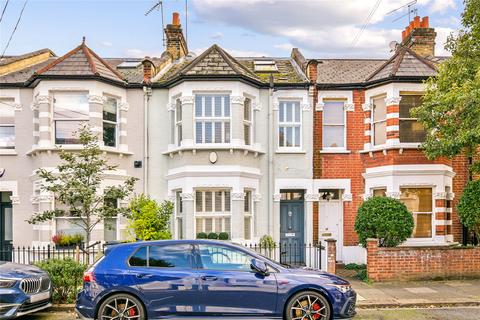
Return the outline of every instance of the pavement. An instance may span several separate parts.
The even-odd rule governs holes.
[[[459,308],[433,308],[423,309],[413,308],[391,309],[358,309],[358,314],[354,318],[354,320],[465,320],[480,319],[480,307],[463,307]],[[18,320],[75,320],[75,316],[72,312],[60,311],[52,312],[43,312],[33,315],[29,315],[21,318]]]
[[[348,279],[358,295],[357,300],[357,307],[361,309],[376,308],[386,308],[435,307],[439,308],[444,307],[457,307],[480,306],[480,279],[470,280],[430,281],[400,282],[389,282],[367,283],[357,280]]]

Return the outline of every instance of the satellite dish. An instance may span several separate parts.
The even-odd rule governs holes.
[[[396,41],[391,41],[389,44],[389,46],[391,50],[392,51],[396,51],[396,50],[399,45],[400,44]]]

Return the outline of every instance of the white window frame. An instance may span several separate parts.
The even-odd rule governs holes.
[[[105,120],[103,117],[103,105],[102,108],[102,132],[103,130],[103,125],[106,123],[115,125],[115,146],[106,146],[105,144],[105,147],[110,148],[118,148],[119,144],[120,134],[120,124],[119,126],[120,121],[120,117],[119,98],[114,96],[109,95],[105,95],[105,101],[106,103],[106,99],[112,99],[116,100],[116,122],[108,121],[110,120]],[[104,139],[106,138],[102,136],[102,141],[104,144]]]
[[[232,107],[230,101],[230,93],[196,93],[194,97],[193,115],[194,119],[194,144],[198,145],[215,146],[225,146],[230,145],[232,138]],[[222,116],[215,116],[214,98],[218,96],[226,97],[222,101]],[[222,122],[222,132],[221,134],[222,142],[215,143],[215,122]],[[211,116],[205,116],[205,97],[208,96],[212,97],[212,112]],[[211,142],[205,142],[205,123],[212,123],[212,131]],[[196,104],[197,96],[202,96],[202,115],[197,117],[196,108]],[[197,123],[203,123],[202,128],[202,141],[200,142],[197,141]],[[224,106],[225,99],[229,101],[229,116],[225,116],[225,104]],[[225,135],[225,124],[228,123],[230,127],[229,130],[229,136]]]
[[[413,233],[411,238],[408,238],[408,241],[416,242],[420,242],[425,241],[434,240],[434,239],[436,235],[435,218],[434,211],[435,213],[435,198],[434,196],[435,190],[434,186],[428,185],[401,185],[399,188],[400,195],[402,189],[407,189],[405,188],[414,189],[431,189],[432,191],[432,212],[411,212],[412,216],[412,217],[416,214],[430,214],[431,224],[431,237],[426,237],[422,238],[418,237],[413,237]]]
[[[183,222],[184,216],[182,198],[181,196],[182,190],[174,190],[175,198],[175,226],[174,235],[175,233],[177,239],[184,239],[185,237],[185,231],[183,228]]]
[[[4,96],[0,97],[0,104],[7,107],[11,108],[14,114],[13,123],[11,124],[1,124],[0,122],[0,127],[4,127],[9,128],[9,127],[13,128],[14,132],[14,140],[13,145],[5,144],[7,145],[0,145],[0,150],[14,150],[16,147],[16,139],[15,112],[15,106],[12,104],[15,103],[15,98],[11,97],[2,97]],[[10,102],[11,99],[11,104]]]
[[[245,210],[245,202],[244,203],[243,213],[244,217],[244,223],[247,217],[248,219],[249,217],[250,225],[249,227],[250,233],[246,238],[245,227],[244,230],[244,240],[252,240],[253,236],[253,230],[254,222],[253,224],[254,218],[254,204],[253,197],[254,191],[251,189],[246,189],[244,190],[245,194],[244,201],[248,200],[247,199],[249,193],[250,195],[250,201],[248,211]]]
[[[183,139],[183,129],[182,125],[183,119],[183,115],[182,104],[180,98],[176,98],[178,99],[175,99],[174,120],[175,124],[175,129],[174,136],[175,144],[180,147]],[[180,115],[180,121],[178,118],[179,113]]]
[[[333,124],[325,123],[324,121],[325,117],[323,115],[322,118],[322,150],[325,151],[343,151],[347,150],[347,112],[345,106],[348,100],[344,99],[336,99],[332,98],[330,99],[323,99],[324,107],[323,105],[323,110],[325,110],[327,102],[342,102],[343,104],[343,112],[344,116],[343,121],[344,119],[343,124]],[[326,147],[323,145],[323,141],[324,127],[327,126],[343,126],[344,130],[344,137],[343,142],[344,146],[342,147]]]
[[[53,144],[58,145],[78,146],[82,144],[62,144],[56,143],[56,131],[57,133],[56,125],[57,121],[76,121],[89,122],[90,118],[89,114],[86,117],[82,118],[83,117],[75,118],[59,118],[54,116],[55,114],[55,95],[60,94],[76,93],[81,94],[85,94],[88,99],[89,91],[83,90],[79,90],[77,91],[52,91],[51,94],[52,99],[51,100],[52,123],[51,127],[53,132],[52,136],[52,140]],[[103,119],[103,108],[102,110],[102,121]],[[89,112],[90,112],[90,106],[89,108]]]
[[[400,106],[401,102],[400,101],[399,108],[399,140],[402,145],[419,145],[424,142],[423,141],[413,142],[402,142],[401,139],[401,129],[400,123],[403,121],[417,121],[418,123],[418,118],[402,118],[400,117],[401,111]],[[405,96],[424,96],[424,92],[400,92],[400,97]]]
[[[277,146],[279,151],[291,151],[293,150],[298,151],[302,150],[303,144],[303,112],[301,104],[301,100],[297,99],[279,99],[278,106],[278,115],[277,120],[278,124],[277,129]],[[292,138],[293,142],[295,142],[295,131],[293,129],[299,125],[300,140],[299,138],[299,146],[280,146],[280,128],[284,128],[291,127],[292,129]],[[300,118],[298,122],[294,120],[295,114],[292,109],[292,121],[286,122],[287,108],[285,108],[284,121],[280,123],[280,119],[281,107],[282,103],[297,103],[298,105]],[[283,140],[286,142],[286,139]]]
[[[194,233],[195,237],[199,232],[204,232],[208,234],[209,232],[197,230],[197,219],[202,219],[202,230],[205,230],[206,223],[206,219],[212,219],[212,232],[218,233],[227,231],[216,230],[216,219],[221,219],[222,226],[221,229],[223,230],[227,230],[226,226],[227,222],[226,219],[229,219],[230,225],[231,226],[227,229],[231,230],[228,232],[231,238],[232,228],[232,208],[231,189],[225,188],[214,188],[208,189],[204,188],[195,189],[194,214]],[[215,211],[215,192],[219,192],[217,191],[222,191],[222,211],[220,212]],[[212,211],[210,212],[205,211],[206,207],[205,194],[207,192],[212,192]],[[197,192],[202,192],[202,210],[200,211],[197,210]],[[230,211],[225,211],[225,205],[226,201],[225,196],[225,192],[230,192]]]
[[[385,143],[381,144],[375,144],[375,124],[385,122],[385,128],[387,129],[387,119],[388,121],[387,112],[387,106],[385,102],[385,119],[380,121],[374,121],[375,106],[374,101],[374,100],[379,99],[386,99],[386,94],[380,94],[370,98],[371,108],[371,142],[372,146],[377,147],[381,147],[387,145],[388,133],[386,129],[385,132]]]
[[[250,101],[250,107],[249,118],[251,119],[245,119],[245,110],[244,108],[243,120],[243,124],[244,132],[246,127],[248,127],[249,135],[249,141],[248,145],[245,139],[245,131],[244,134],[244,144],[250,146],[254,145],[253,132],[253,101],[250,97],[246,97],[245,99],[244,106],[245,109],[245,103],[247,100]]]

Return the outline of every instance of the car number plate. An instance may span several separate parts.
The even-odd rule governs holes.
[[[49,299],[50,297],[50,291],[46,291],[44,292],[43,292],[36,294],[30,296],[30,302],[33,303]]]

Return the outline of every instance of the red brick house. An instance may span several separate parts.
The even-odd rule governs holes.
[[[365,250],[359,246],[354,226],[357,209],[363,200],[373,195],[384,195],[396,198],[405,203],[414,216],[415,226],[412,238],[407,240],[407,245],[447,245],[461,240],[462,228],[455,210],[455,206],[467,180],[467,164],[465,158],[428,160],[419,147],[425,135],[421,125],[410,115],[410,109],[420,104],[425,87],[424,80],[436,74],[436,66],[445,58],[435,56],[435,30],[429,26],[429,17],[421,19],[417,15],[402,34],[402,43],[396,45],[389,60],[362,59],[323,59],[305,60],[298,51],[293,51],[292,56],[306,69],[306,73],[312,84],[310,91],[315,105],[314,120],[313,173],[314,185],[319,187],[320,201],[314,203],[313,232],[315,241],[333,237],[337,240],[337,260],[346,263],[364,261]]]

